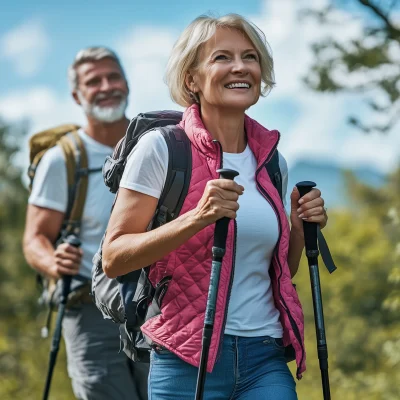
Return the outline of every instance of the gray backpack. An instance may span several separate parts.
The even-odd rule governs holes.
[[[104,273],[102,267],[102,249],[104,237],[93,260],[92,277],[92,294],[96,305],[102,313],[104,318],[119,324],[121,346],[126,355],[134,361],[149,362],[149,351],[153,343],[140,330],[141,325],[148,319],[160,313],[163,298],[167,290],[171,277],[167,276],[153,286],[148,277],[150,266],[110,280]],[[111,192],[117,193],[127,157],[141,136],[156,128],[160,130],[167,144],[169,153],[169,161],[166,181],[150,229],[154,229],[178,216],[189,187],[191,174],[191,151],[190,142],[183,130],[177,126],[182,117],[182,113],[174,111],[158,111],[139,115],[131,121],[125,136],[117,146],[112,156],[107,158],[103,168],[104,179]],[[282,186],[278,152],[276,150],[266,165],[271,180],[282,198]]]
[[[92,276],[92,295],[95,303],[105,319],[109,319],[120,325],[120,336],[122,350],[134,361],[149,362],[149,352],[151,344],[146,339],[140,330],[140,326],[149,318],[160,313],[161,301],[167,289],[171,277],[166,277],[154,287],[148,278],[149,267],[129,273],[115,279],[108,278],[102,270],[102,246],[105,235],[93,259]],[[150,229],[154,229],[171,220],[179,214],[189,186],[191,173],[191,152],[190,143],[184,131],[176,125],[182,120],[182,113],[174,111],[157,111],[138,115],[131,121],[125,136],[117,145],[112,156],[107,157],[103,169],[103,174],[105,183],[113,193],[117,193],[126,162],[128,156],[140,138],[151,130],[158,129],[162,134],[168,147],[169,157],[167,176]]]

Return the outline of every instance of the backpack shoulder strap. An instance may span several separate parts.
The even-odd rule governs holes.
[[[157,227],[173,219],[179,214],[188,190],[190,182],[192,166],[191,147],[190,142],[184,130],[178,126],[174,125],[159,128],[168,146],[169,159],[167,175],[165,184],[159,200],[155,221]]]
[[[86,150],[77,130],[72,130],[70,134],[64,136],[57,142],[63,152],[66,164],[67,170],[68,200],[67,210],[65,216],[63,229],[64,233],[69,234],[73,233],[79,236],[84,205],[86,198],[88,182],[88,160]]]
[[[156,228],[177,217],[181,209],[189,188],[192,166],[192,159],[190,142],[184,130],[175,125],[164,126],[159,128],[167,144],[169,157],[167,175],[163,190],[159,200],[155,216],[153,220],[152,229]],[[154,296],[154,289],[152,285],[146,285],[145,283],[148,278],[150,267],[146,267],[141,270],[135,271],[118,278],[120,291],[121,296],[125,299],[124,304],[129,304],[130,311],[126,308],[125,313],[127,331],[134,331],[136,327],[144,322],[137,319],[137,312],[133,312],[133,306],[138,304],[138,296],[143,296],[143,289],[150,290],[149,297]],[[133,292],[129,292],[130,285],[124,285],[124,280],[138,282],[140,289]]]
[[[271,181],[277,190],[282,201],[283,201],[282,181],[282,177],[280,168],[279,163],[279,153],[277,149],[275,149],[273,154],[269,161],[267,162],[266,167],[268,173]]]

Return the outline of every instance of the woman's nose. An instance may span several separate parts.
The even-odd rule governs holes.
[[[247,70],[246,66],[241,57],[238,57],[233,60],[232,68],[232,72],[234,72],[239,73],[237,72],[245,73]]]

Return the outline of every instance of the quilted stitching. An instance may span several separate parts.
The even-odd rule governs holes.
[[[214,230],[214,226],[209,226],[194,236],[189,241],[151,267],[150,278],[154,284],[167,275],[171,275],[172,279],[162,305],[162,313],[143,324],[142,331],[153,340],[176,354],[185,361],[195,366],[199,366],[203,325],[211,268],[211,252]],[[297,294],[291,282],[290,271],[286,262],[290,233],[288,221],[277,191],[270,181],[268,174],[263,168],[256,179],[270,196],[277,208],[282,227],[282,233],[278,252],[273,259],[274,276],[279,278],[272,279],[273,291],[276,305],[281,315],[281,321],[284,331],[284,345],[292,344],[296,351],[296,359],[298,366],[298,378],[305,369],[304,334],[304,318]],[[192,144],[192,170],[190,186],[180,214],[185,213],[195,207],[203,194],[205,186],[208,180],[217,178],[216,168],[220,165],[218,148],[202,124],[198,106],[194,105],[186,110],[180,126],[185,130]],[[211,372],[216,360],[219,340],[221,334],[231,273],[234,244],[233,223],[229,227],[225,257],[222,265],[213,335],[210,348],[207,370]],[[258,161],[260,167],[279,137],[278,131],[269,131],[246,115],[245,124],[249,145]],[[296,337],[281,298],[282,298],[298,328],[301,338]]]

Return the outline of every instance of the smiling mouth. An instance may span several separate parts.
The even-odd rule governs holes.
[[[225,85],[226,88],[231,89],[248,89],[252,86],[248,83],[244,83],[244,82],[242,83],[233,83]]]
[[[101,99],[98,99],[97,98],[96,103],[100,105],[103,104],[112,104],[119,103],[121,100],[121,96],[114,96],[110,97]]]

